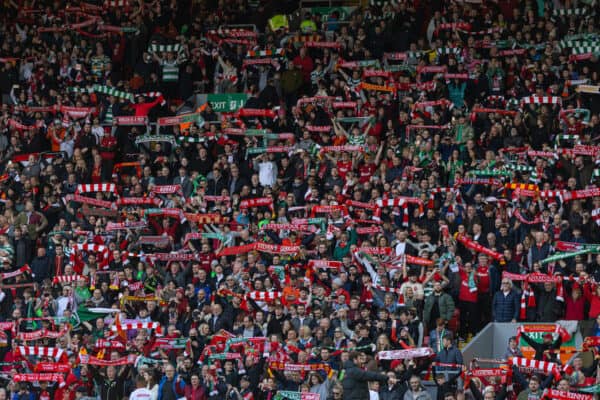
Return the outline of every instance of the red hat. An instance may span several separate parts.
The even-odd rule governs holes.
[[[392,360],[390,364],[392,370],[393,370],[398,366],[403,363],[402,362],[401,360]]]
[[[547,333],[542,337],[545,339],[553,339],[553,335],[551,333]]]

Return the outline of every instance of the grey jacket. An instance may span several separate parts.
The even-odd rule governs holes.
[[[403,400],[432,400],[430,395],[425,389],[421,387],[419,392],[413,392],[411,389],[405,392]]]

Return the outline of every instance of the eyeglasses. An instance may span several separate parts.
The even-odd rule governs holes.
[[[335,396],[343,394],[340,392],[332,392],[332,394]]]
[[[502,282],[502,284],[508,285],[511,283],[509,282]]]

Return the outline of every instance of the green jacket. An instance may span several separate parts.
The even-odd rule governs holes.
[[[14,221],[14,226],[27,225],[27,231],[31,240],[36,241],[39,234],[36,230],[39,226],[42,230],[46,228],[48,224],[46,217],[42,213],[35,211],[32,214],[31,218],[28,218],[27,213],[24,211],[17,215]]]
[[[439,296],[438,305],[439,309],[440,317],[448,321],[451,319],[455,309],[455,304],[453,298],[448,294],[444,292]],[[423,321],[425,326],[428,326],[431,316],[431,311],[432,311],[435,299],[435,294],[433,293],[425,298],[423,314]]]
[[[351,246],[357,243],[358,236],[355,230],[351,229],[348,233],[349,233],[349,238],[347,243],[345,247],[340,247],[338,243],[334,249],[333,256],[334,260],[341,261],[343,257],[349,254]]]

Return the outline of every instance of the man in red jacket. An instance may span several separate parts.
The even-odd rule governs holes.
[[[311,57],[307,53],[307,48],[301,47],[298,55],[293,59],[293,64],[301,66],[303,76],[305,84],[310,82],[310,78],[312,70],[313,72],[314,66],[313,61]]]
[[[476,269],[478,296],[478,301],[483,312],[482,319],[483,324],[490,320],[491,301],[490,294],[490,283],[489,260],[487,255],[481,252],[478,256],[478,263]]]
[[[141,95],[137,97],[137,104],[131,104],[130,107],[135,111],[134,116],[147,116],[151,109],[164,101],[164,97],[162,95],[158,97],[152,102],[145,102],[145,96]]]

